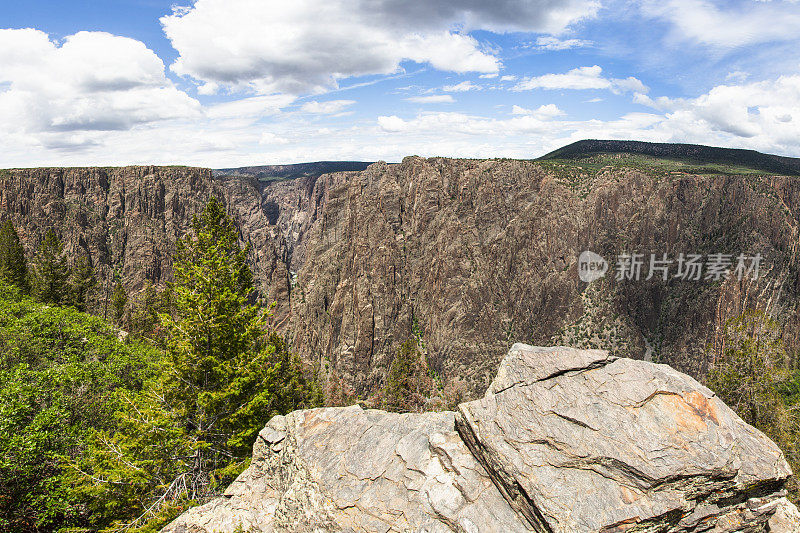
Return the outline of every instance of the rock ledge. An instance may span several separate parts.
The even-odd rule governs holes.
[[[516,343],[501,364],[496,377],[482,399],[461,404],[457,412],[398,414],[352,407],[305,410],[273,418],[258,436],[251,465],[220,497],[203,506],[189,510],[164,529],[166,533],[205,533],[234,531],[240,525],[245,531],[448,532],[518,532],[567,533],[590,532],[800,532],[800,513],[785,497],[784,483],[792,473],[776,444],[737,416],[705,386],[667,366],[610,356],[604,351],[533,347]]]

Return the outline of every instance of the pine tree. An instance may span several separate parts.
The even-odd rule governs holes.
[[[34,297],[43,302],[58,305],[63,305],[69,303],[70,295],[69,285],[70,271],[66,258],[63,252],[63,247],[52,227],[47,232],[37,251],[33,263],[32,282],[32,290]]]
[[[294,409],[319,405],[322,397],[314,383],[306,380],[302,364],[278,334],[266,335],[264,324],[268,312],[253,303],[253,276],[245,261],[248,250],[240,246],[237,229],[219,202],[213,199],[193,221],[192,233],[179,241],[173,269],[175,280],[170,290],[172,314],[160,314],[166,337],[166,358],[155,365],[163,372],[138,395],[120,398],[119,426],[116,431],[97,432],[76,469],[85,490],[98,507],[92,511],[101,520],[109,515],[129,519],[116,525],[126,529],[146,522],[159,524],[188,501],[203,501],[233,479],[245,465],[258,432],[271,417]]]
[[[7,219],[0,227],[0,278],[17,287],[24,293],[28,293],[29,289],[27,265],[23,247],[20,243],[18,235],[11,220]]]
[[[226,449],[229,434],[220,433],[220,421],[230,416],[240,404],[229,389],[232,384],[243,379],[242,371],[263,333],[265,313],[250,302],[253,291],[253,276],[246,262],[247,251],[239,245],[236,227],[219,202],[213,198],[201,214],[193,218],[192,233],[179,241],[175,258],[173,294],[177,316],[162,315],[168,334],[168,352],[171,372],[169,376],[165,398],[190,430],[191,438],[197,443],[192,471],[193,492],[202,493],[210,481],[209,474],[218,458],[213,450]]]
[[[90,292],[95,288],[97,283],[90,257],[86,254],[80,254],[76,260],[72,269],[70,281],[70,289],[71,305],[80,311],[85,312],[88,308]]]
[[[113,320],[116,324],[121,326],[125,312],[125,308],[127,304],[128,297],[124,287],[120,280],[117,280],[114,287],[111,297],[111,301],[113,314]]]
[[[388,373],[386,385],[382,392],[382,405],[384,409],[397,412],[419,412],[424,410],[428,401],[437,393],[435,381],[431,376],[427,363],[419,348],[417,339],[409,339],[400,345]]]

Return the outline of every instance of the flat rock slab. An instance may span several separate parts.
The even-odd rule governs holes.
[[[386,532],[392,531],[481,533],[486,532],[524,532],[532,530],[523,517],[514,511],[456,433],[453,413],[396,414],[353,407],[299,411],[273,418],[261,432],[255,446],[252,464],[228,489],[223,497],[185,513],[163,531],[173,533],[231,532],[241,525],[243,530],[309,532],[313,531]]]
[[[782,484],[792,472],[776,445],[759,431],[745,423],[708,388],[665,365],[611,357],[605,351],[564,348],[539,348],[518,344],[509,352],[484,398],[460,405],[456,421],[459,433],[502,490],[508,502],[540,532],[555,533],[646,531],[657,532],[702,531],[762,531],[784,493]]]

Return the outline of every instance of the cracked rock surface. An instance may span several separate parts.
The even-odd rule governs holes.
[[[202,533],[242,531],[271,532],[527,532],[557,533],[800,532],[800,513],[785,497],[784,483],[792,473],[776,444],[738,417],[706,387],[667,366],[609,356],[607,351],[533,347],[517,343],[503,360],[496,377],[483,399],[461,404],[458,412],[399,414],[353,407],[305,410],[273,418],[261,432],[255,445],[252,464],[219,498],[186,512],[162,531],[169,533]]]
[[[175,533],[233,531],[241,524],[243,530],[308,532],[325,531],[370,532],[408,531],[433,533],[454,531],[468,533],[494,531],[529,532],[524,519],[512,510],[481,466],[470,453],[454,429],[454,413],[395,414],[353,406],[345,408],[328,408],[299,411],[273,418],[261,432],[254,448],[253,463],[227,490],[223,497],[185,513],[163,531]]]
[[[608,356],[605,351],[564,348],[538,348],[517,344],[509,352],[484,398],[460,405],[456,424],[466,443],[498,482],[510,503],[540,531],[561,533],[635,531],[681,532],[688,531],[762,531],[784,492],[783,483],[792,473],[779,448],[759,431],[745,423],[706,387],[665,365]]]

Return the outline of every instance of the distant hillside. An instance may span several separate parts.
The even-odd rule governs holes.
[[[345,171],[364,171],[372,162],[346,161],[321,161],[295,164],[254,166],[213,170],[214,176],[247,176],[256,178],[260,181],[272,181],[305,177],[317,177],[323,174]]]
[[[722,148],[691,144],[655,143],[636,141],[596,140],[583,140],[568,145],[542,156],[539,160],[564,159],[575,159],[600,154],[616,153],[646,155],[658,158],[671,159],[701,165],[713,164],[746,168],[776,174],[796,176],[800,174],[800,159],[766,154],[751,150]]]

